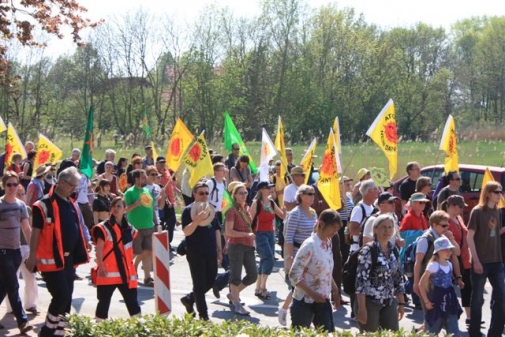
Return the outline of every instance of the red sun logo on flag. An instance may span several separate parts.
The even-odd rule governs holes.
[[[43,150],[38,153],[38,163],[41,164],[45,164],[48,160],[50,157],[50,152],[46,150]]]
[[[13,150],[13,146],[11,144],[7,143],[5,146],[6,154],[5,158],[10,160],[10,158],[12,154]]]
[[[176,156],[176,157],[180,155],[181,149],[181,139],[179,138],[175,138],[170,145],[170,148],[172,155]]]
[[[455,137],[451,134],[449,138],[449,144],[448,149],[449,153],[453,153],[455,150]]]
[[[189,155],[194,162],[197,162],[200,157],[201,153],[201,150],[199,145],[197,144],[195,144],[191,149],[189,152]]]
[[[397,127],[395,122],[388,122],[384,127],[385,135],[387,139],[390,143],[397,144],[398,139],[397,134]]]
[[[332,170],[333,167],[332,162],[332,156],[330,153],[326,153],[323,158],[321,166],[321,172],[326,175],[330,175],[333,173]]]

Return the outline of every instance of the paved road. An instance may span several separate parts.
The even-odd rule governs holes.
[[[210,291],[207,295],[207,301],[209,308],[209,314],[212,321],[217,322],[230,319],[246,319],[253,323],[276,327],[280,326],[277,319],[277,308],[283,301],[288,292],[287,288],[284,282],[284,273],[281,260],[275,262],[274,272],[268,280],[268,287],[272,295],[271,300],[263,301],[254,296],[254,285],[243,291],[241,298],[247,308],[251,313],[250,317],[237,316],[232,312],[226,297],[226,292],[221,292],[221,299],[216,299]],[[172,256],[171,274],[172,302],[172,315],[179,316],[186,311],[180,302],[180,298],[191,290],[191,280],[188,266],[185,257]],[[89,283],[89,278],[75,282],[75,286],[73,302],[73,311],[83,315],[94,317],[94,313],[96,305],[96,290]],[[29,316],[29,318],[36,327],[34,331],[38,331],[43,323],[50,298],[43,281],[39,280],[39,308],[42,313],[38,316]],[[357,323],[350,319],[350,306],[344,306],[334,313],[335,322],[337,329],[358,332]],[[140,285],[139,290],[139,299],[143,314],[155,314],[153,294],[154,290]],[[6,330],[0,330],[0,336],[15,336],[19,333],[12,315],[6,313],[5,304],[0,307],[0,319],[2,324],[6,326]],[[407,306],[405,316],[399,325],[409,331],[418,326],[422,320],[422,312]],[[111,317],[128,317],[127,311],[120,294],[117,290],[114,295],[109,313]],[[483,308],[483,319],[486,323],[483,327],[487,330],[490,319],[489,298],[490,290],[489,284],[486,293],[486,303]],[[78,267],[78,275],[87,276],[93,263]],[[463,336],[467,336],[465,322],[465,314],[460,317],[460,329],[464,332]],[[177,245],[183,236],[182,231],[178,227],[173,244]],[[36,336],[36,332],[31,332],[28,336]]]

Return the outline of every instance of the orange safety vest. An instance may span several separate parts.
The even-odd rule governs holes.
[[[58,204],[53,194],[54,186],[48,194],[33,204],[33,207],[37,207],[41,212],[43,223],[43,227],[40,232],[39,241],[36,253],[37,265],[38,270],[42,272],[53,272],[65,269],[65,257],[68,253],[64,252],[62,239],[60,214]],[[80,212],[74,201],[71,202],[78,217],[78,224],[81,241],[81,245],[78,245],[74,254],[74,267],[89,262],[89,255],[87,249],[86,241],[82,230]]]
[[[102,261],[107,272],[106,276],[97,275],[96,285],[114,285],[123,284],[124,282],[121,276],[118,263],[121,263],[126,273],[126,280],[130,289],[138,287],[138,279],[136,269],[133,263],[133,241],[139,232],[132,226],[130,224],[126,230],[131,232],[131,239],[125,242],[120,226],[116,224],[111,225],[111,223],[107,220],[93,227],[93,234],[97,230],[101,230],[105,239],[102,256],[106,259]],[[122,259],[118,262],[114,249],[115,245],[120,249]],[[113,241],[113,237],[110,231],[110,226],[113,229],[116,239],[119,243]],[[96,238],[94,234],[93,239],[96,244]],[[106,227],[105,222],[110,225]]]

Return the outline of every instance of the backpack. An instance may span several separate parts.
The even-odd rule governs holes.
[[[362,203],[359,203],[356,207],[361,207],[362,214],[362,218],[359,224],[360,232],[358,242],[359,246],[362,247],[363,245],[363,232],[364,226],[369,218],[373,216],[377,216],[378,210],[377,208],[374,208],[370,214],[371,215],[366,216],[366,211]],[[351,236],[351,240],[352,242],[352,238]]]
[[[427,238],[428,245],[428,249],[423,259],[422,263],[425,267],[432,256],[434,248],[434,238],[430,230],[428,233],[424,233],[420,236],[413,242],[406,247],[404,257],[404,261],[403,266],[405,275],[409,278],[414,278],[414,267],[416,259],[417,247],[419,240],[423,237]]]
[[[217,203],[219,198],[218,194],[217,183],[216,179],[213,177],[209,179],[207,179],[207,181],[211,180],[213,184],[213,188],[209,195],[209,201],[215,201]],[[226,181],[224,178],[223,180],[224,188],[226,191],[227,185]],[[213,199],[214,197],[214,200]]]
[[[358,265],[358,257],[362,249],[366,246],[370,247],[372,263],[370,269],[370,274],[373,272],[377,265],[378,255],[378,250],[376,246],[375,248],[374,242],[370,242],[353,253],[349,257],[346,263],[344,264],[342,272],[342,283],[344,292],[349,295],[354,294],[356,290],[357,269]],[[398,261],[399,258],[399,252],[394,246],[392,251]]]

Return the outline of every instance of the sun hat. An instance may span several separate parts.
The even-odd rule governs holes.
[[[50,171],[51,167],[49,166],[44,165],[40,165],[36,168],[35,177],[39,177]]]
[[[191,217],[192,221],[193,220],[197,217],[200,212],[204,211],[206,215],[205,219],[200,222],[199,226],[205,226],[211,224],[211,223],[215,216],[215,209],[212,205],[207,202],[193,202],[190,213]]]
[[[358,171],[357,176],[358,180],[362,180],[366,174],[368,174],[370,171],[369,170],[365,168],[362,168]]]
[[[291,175],[305,175],[305,172],[301,166],[296,166],[292,168],[290,172]]]
[[[450,241],[447,237],[443,236],[441,237],[440,237],[434,241],[434,253],[436,253],[441,250],[452,249],[450,248],[455,248],[455,247]]]
[[[430,200],[426,198],[426,197],[423,193],[419,192],[412,194],[409,200],[409,201],[413,202],[415,201],[422,202],[426,202],[430,201]]]

